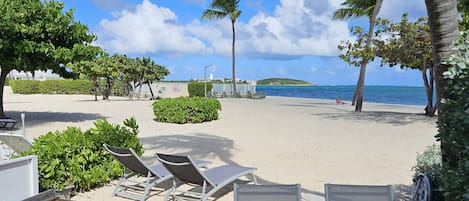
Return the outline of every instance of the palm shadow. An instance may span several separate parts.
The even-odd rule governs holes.
[[[156,162],[156,158],[153,155],[157,152],[171,154],[188,155],[194,158],[199,158],[203,159],[208,158],[218,158],[226,164],[238,165],[242,165],[233,160],[233,150],[236,150],[233,140],[223,137],[201,133],[197,133],[193,135],[166,135],[147,137],[140,138],[140,142],[144,145],[146,152],[150,152],[150,155],[146,155],[141,158],[148,163],[152,163]],[[222,190],[214,195],[214,197],[218,198],[225,195],[233,190],[233,185],[228,185]],[[262,177],[256,173],[257,182],[261,184],[280,184]],[[302,188],[302,193],[315,194],[313,195],[324,197],[323,193]],[[193,191],[199,191],[201,188],[194,188]],[[243,183],[244,181],[236,181]]]
[[[384,111],[368,111],[358,112],[344,111],[346,112],[334,113],[321,113],[311,114],[319,117],[320,119],[339,120],[358,121],[375,122],[393,125],[397,126],[415,123],[417,122],[426,123],[432,118],[419,113],[394,112]]]

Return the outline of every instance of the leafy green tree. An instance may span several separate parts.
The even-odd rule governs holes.
[[[95,36],[89,34],[87,26],[74,20],[73,11],[70,10],[63,12],[63,2],[32,0],[2,0],[0,3],[0,66],[1,70],[0,77],[0,117],[5,118],[3,103],[3,90],[6,77],[12,70],[35,72],[33,70],[42,70],[51,69],[55,72],[66,72],[64,64],[70,62],[73,58],[73,47],[82,45],[86,46],[95,40]]]
[[[364,95],[364,85],[366,69],[367,64],[371,60],[369,55],[373,53],[371,47],[372,38],[374,31],[374,22],[378,14],[382,4],[382,0],[347,0],[340,5],[346,6],[346,8],[342,8],[336,11],[333,16],[333,20],[346,19],[356,17],[367,16],[369,19],[369,30],[365,41],[365,45],[363,49],[360,53],[363,56],[359,62],[360,64],[360,73],[352,103],[356,103],[355,112],[362,112],[362,107]]]
[[[140,58],[136,58],[130,58],[127,62],[128,64],[124,66],[123,71],[123,78],[129,86],[129,98],[131,101],[135,93],[135,89],[138,87],[137,99],[139,100],[141,95],[141,90],[143,85],[147,84],[149,88],[152,95],[152,99],[156,99],[151,88],[151,81],[157,81],[161,80],[170,73],[167,68],[161,65],[155,63],[150,57],[146,57]]]
[[[402,68],[418,69],[422,74],[422,79],[426,90],[427,100],[427,105],[425,108],[426,115],[433,116],[438,106],[438,101],[434,104],[433,98],[434,96],[434,75],[432,65],[433,64],[431,43],[429,27],[428,28],[427,19],[423,17],[414,22],[409,22],[407,14],[404,14],[401,21],[397,23],[392,23],[384,19],[380,19],[377,25],[382,26],[378,32],[376,33],[382,35],[383,40],[375,39],[374,44],[376,48],[376,55],[381,58],[382,65],[386,64],[392,67],[398,65]]]
[[[231,21],[232,29],[232,73],[233,95],[237,94],[236,93],[236,87],[235,64],[235,22],[240,15],[242,11],[238,9],[239,1],[241,0],[213,0],[210,6],[212,8],[204,10],[202,17],[204,19],[221,19],[229,16]]]
[[[92,46],[79,46],[78,48],[74,48],[74,52],[75,57],[78,57],[75,62],[71,62],[66,66],[70,67],[73,71],[84,75],[93,82],[94,89],[95,101],[97,101],[98,92],[100,91],[100,81],[99,83],[100,78],[106,76],[99,69],[97,62],[97,59],[107,54],[100,47]]]
[[[425,0],[429,21],[433,53],[434,65],[434,69],[436,81],[437,97],[440,100],[447,98],[448,89],[444,89],[447,81],[444,78],[443,73],[447,71],[449,66],[448,64],[442,62],[455,52],[452,44],[459,37],[457,5],[456,0]],[[440,128],[438,136],[441,141],[443,171],[450,171],[457,169],[458,163],[463,162],[458,159],[458,154],[451,152],[451,146],[453,146],[453,141],[449,140],[449,135]],[[439,108],[438,119],[438,124],[446,124],[448,119],[446,116],[449,115],[450,109],[449,111],[443,103]],[[445,196],[445,200],[457,200],[454,192],[447,192]],[[445,186],[450,178],[448,178],[444,175],[444,184]],[[455,139],[459,141],[464,139]]]

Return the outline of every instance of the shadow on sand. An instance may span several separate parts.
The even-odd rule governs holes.
[[[425,116],[424,114],[409,113],[401,112],[374,111],[353,112],[347,111],[346,112],[334,113],[327,113],[311,114],[317,116],[318,116],[322,119],[338,120],[359,121],[374,122],[388,124],[397,126],[409,124],[418,122],[427,123],[432,120],[432,117]],[[433,120],[436,121],[436,119]]]
[[[140,138],[141,143],[144,145],[146,151],[153,153],[159,152],[164,153],[172,154],[176,153],[182,155],[189,155],[194,158],[218,158],[226,164],[241,165],[232,160],[233,156],[232,151],[235,149],[233,140],[218,136],[199,133],[192,135],[166,135]],[[261,184],[278,184],[260,176],[256,174],[257,181]],[[313,195],[324,197],[324,193],[313,191],[303,188],[302,193],[315,194]],[[220,193],[214,196],[218,198],[232,191],[232,185],[229,185],[230,187],[225,189]],[[148,163],[155,162],[155,157],[151,156],[145,156],[141,158]]]
[[[38,112],[16,111],[6,111],[6,116],[16,119],[17,123],[16,128],[21,128],[21,113],[25,112],[25,122],[26,126],[34,126],[45,123],[52,122],[79,122],[91,120],[96,120],[102,118],[101,114],[89,113],[83,113],[51,112]]]

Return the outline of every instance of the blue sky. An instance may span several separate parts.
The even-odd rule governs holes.
[[[202,11],[209,7],[211,0],[63,0],[66,9],[75,9],[75,19],[87,25],[98,37],[96,43],[108,52],[126,54],[133,57],[149,56],[158,63],[169,68],[171,73],[165,80],[185,80],[204,77],[204,66],[214,64],[206,70],[216,78],[231,78],[231,23],[228,18],[220,20],[208,21],[201,19]],[[241,15],[236,23],[236,74],[238,79],[255,80],[273,77],[283,77],[303,80],[320,85],[354,85],[358,77],[358,68],[350,66],[338,58],[337,46],[341,40],[354,40],[348,29],[354,25],[366,25],[366,18],[348,21],[332,21],[331,16],[344,0],[240,0]],[[366,75],[366,85],[394,85],[423,86],[420,71],[384,67],[380,67],[378,62],[370,63]],[[426,15],[424,0],[386,0],[379,15],[398,22],[405,11],[410,14],[411,20]]]

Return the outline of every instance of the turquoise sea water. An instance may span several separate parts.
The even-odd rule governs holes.
[[[256,92],[260,93],[262,92],[269,96],[301,97],[307,98],[334,99],[339,96],[343,101],[351,101],[356,86],[256,86]],[[425,87],[391,86],[366,86],[365,89],[364,96],[365,102],[370,102],[394,104],[413,105],[418,105],[425,106],[426,102]]]

